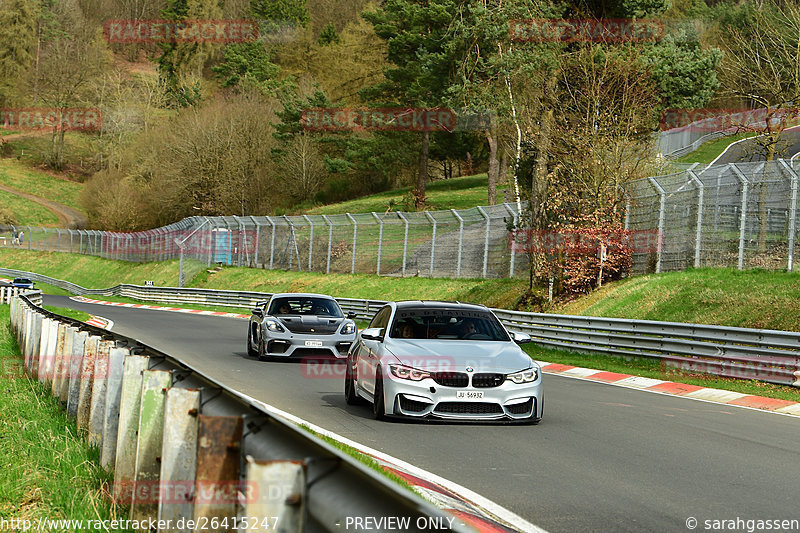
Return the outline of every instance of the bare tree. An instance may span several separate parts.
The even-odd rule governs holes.
[[[311,135],[306,133],[301,133],[293,137],[286,148],[280,162],[281,174],[280,179],[286,186],[288,191],[294,199],[302,201],[310,200],[321,188],[325,182],[327,174],[320,151]]]
[[[721,67],[721,78],[724,94],[755,107],[767,109],[762,123],[738,125],[740,130],[759,133],[755,142],[760,154],[767,161],[773,161],[780,150],[783,132],[800,117],[800,40],[800,6],[793,2],[769,4],[752,11],[752,18],[746,28],[740,29],[735,27],[725,28],[723,32],[722,48],[725,53]],[[766,250],[767,219],[767,183],[764,179],[759,185],[758,215],[759,223],[758,249],[761,253]]]

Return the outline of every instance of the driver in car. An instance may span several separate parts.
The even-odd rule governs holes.
[[[468,338],[472,334],[476,333],[477,331],[474,321],[470,319],[465,319],[460,326],[459,330],[461,338]]]

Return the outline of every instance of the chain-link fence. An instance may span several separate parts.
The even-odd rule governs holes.
[[[371,273],[385,275],[463,278],[496,278],[528,275],[528,256],[510,245],[509,226],[520,218],[515,203],[461,210],[260,217],[192,217],[164,227],[138,233],[122,233],[30,227],[11,227],[4,236],[0,227],[0,246],[18,246],[25,249],[70,252],[138,262],[182,258],[186,263],[183,269],[186,279],[204,267],[215,264],[332,273]],[[798,177],[789,160],[770,162],[742,163],[701,168],[697,166],[675,174],[634,181],[624,186],[628,198],[626,227],[636,235],[657,235],[657,246],[634,247],[634,273],[657,272],[707,266],[793,270],[797,230]]]
[[[508,225],[518,219],[517,205],[503,204],[462,210],[347,214],[340,215],[194,217],[164,227],[142,232],[126,233],[29,227],[11,227],[5,239],[6,245],[35,250],[70,252],[138,262],[180,258],[187,261],[187,277],[203,266],[215,264],[332,273],[372,273],[384,275],[466,278],[483,277],[493,278],[513,276],[515,269],[527,269],[527,258],[513,250],[508,241]]]
[[[626,228],[633,230],[657,229],[660,242],[659,251],[634,254],[634,273],[681,270],[691,267],[725,267],[779,269],[794,270],[794,248],[798,230],[797,208],[798,198],[798,176],[789,160],[779,160],[771,162],[742,163],[690,169],[679,173],[631,182],[626,188],[630,197]]]

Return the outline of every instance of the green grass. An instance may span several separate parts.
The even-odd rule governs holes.
[[[67,280],[87,288],[106,288],[121,283],[144,285],[145,280],[153,280],[157,286],[178,286],[178,260],[154,263],[138,263],[110,260],[92,256],[54,252],[42,252],[22,249],[0,248],[0,266],[35,272],[59,279]],[[45,285],[37,283],[37,287]]]
[[[219,289],[246,290],[265,292],[317,292],[340,297],[396,300],[424,298],[482,303],[491,307],[513,307],[526,286],[525,280],[497,279],[488,280],[474,279],[443,279],[415,277],[400,278],[361,274],[329,274],[262,270],[243,267],[225,267],[213,275],[203,268],[186,286]],[[33,251],[0,247],[0,266],[39,273],[58,279],[67,280],[87,288],[107,288],[120,283],[144,284],[144,280],[154,280],[156,286],[177,286],[178,260],[148,263],[133,263],[67,253]],[[36,286],[49,293],[51,287],[37,282]]]
[[[299,427],[341,451],[354,458],[368,467],[383,475],[391,481],[403,487],[412,492],[416,493],[407,480],[386,469],[379,463],[371,457],[348,445],[340,442],[331,437],[317,433],[305,424],[300,424]]]
[[[82,184],[55,177],[40,170],[31,168],[14,159],[0,159],[0,183],[17,190],[29,193],[73,208],[79,211],[83,210],[79,200],[80,194],[83,188]]]
[[[477,175],[430,182],[426,188],[427,200],[426,209],[431,210],[456,209],[465,209],[488,204],[488,179],[485,173]],[[404,198],[410,191],[412,187],[404,187],[339,203],[325,205],[316,207],[300,206],[300,212],[307,214],[318,214],[365,213],[374,212],[382,214],[391,206],[391,211],[404,211],[413,210],[413,206],[404,206]],[[501,184],[498,188],[498,197],[502,198],[503,188]]]
[[[686,271],[638,276],[609,284],[587,296],[557,308],[553,312],[567,314],[696,323],[778,330],[800,331],[800,313],[797,306],[800,301],[800,273],[777,272],[754,269],[739,271],[735,269],[691,269]]]
[[[696,150],[675,160],[676,163],[693,163],[697,162],[703,164],[709,164],[715,159],[731,144],[736,141],[755,136],[755,132],[747,132],[745,133],[739,133],[704,143]]]
[[[668,367],[658,360],[643,358],[629,359],[598,354],[588,354],[547,348],[533,344],[526,344],[522,347],[531,357],[537,360],[645,377],[694,385],[704,387],[734,391],[747,394],[800,402],[800,389],[752,380],[722,378],[706,374],[695,374]]]
[[[216,289],[250,290],[270,293],[283,292],[313,292],[333,295],[337,297],[388,300],[426,299],[459,301],[483,304],[492,307],[513,307],[527,286],[526,281],[518,279],[457,279],[410,277],[405,278],[358,274],[325,274],[289,271],[275,271],[230,267],[225,267],[213,275],[203,270],[192,281],[192,286]]]
[[[9,306],[0,304],[0,361],[2,365],[2,393],[0,397],[0,512],[0,518],[37,521],[41,518],[54,519],[118,519],[127,517],[127,509],[110,504],[107,499],[109,486],[114,480],[99,464],[99,450],[88,446],[78,435],[76,426],[50,394],[50,390],[37,381],[29,378],[22,371],[23,362],[18,348],[9,328]]]
[[[52,151],[52,137],[50,132],[29,132],[29,134],[7,141],[11,148],[13,156],[26,166],[31,167],[41,165],[47,162]],[[96,150],[92,145],[98,137],[95,133],[85,132],[67,132],[65,136],[64,157],[65,163],[71,168],[83,175],[88,174],[91,167],[91,161]]]
[[[67,308],[45,305],[43,308],[59,315],[75,319],[84,322],[88,321],[92,315],[89,314],[82,311]]]
[[[56,214],[43,206],[29,199],[1,190],[0,191],[0,205],[8,209],[16,215],[16,225],[23,226],[40,226],[53,227],[58,226],[59,220]]]

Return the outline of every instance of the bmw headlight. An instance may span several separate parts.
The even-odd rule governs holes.
[[[271,331],[279,332],[283,332],[284,330],[283,326],[276,320],[272,319],[268,319],[266,322],[268,330]]]
[[[346,335],[347,335],[355,333],[356,328],[354,323],[346,323],[342,328],[340,332],[341,334]]]
[[[537,369],[534,368],[526,370],[507,375],[507,380],[511,381],[516,384],[520,384],[533,382],[538,379],[538,373]]]
[[[431,377],[428,372],[418,370],[410,367],[399,365],[389,365],[389,368],[393,376],[401,379],[405,379],[413,381],[419,381]]]

